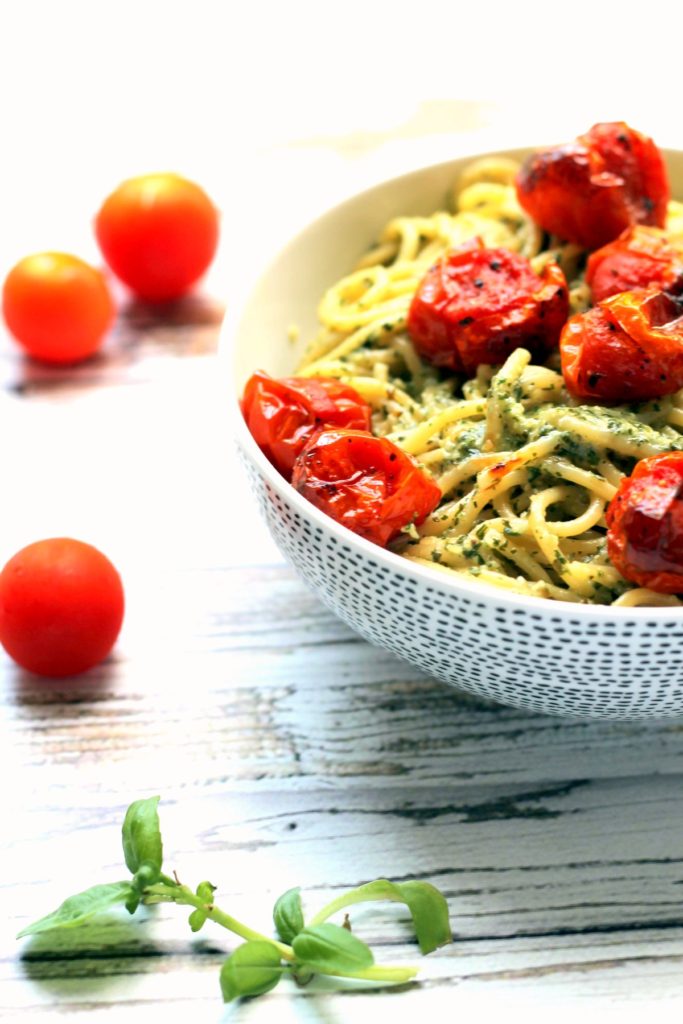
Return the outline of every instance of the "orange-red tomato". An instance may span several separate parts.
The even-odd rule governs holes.
[[[653,287],[620,293],[599,303],[588,311],[571,317],[563,330],[560,341],[562,371],[567,388],[577,399],[613,402],[644,401],[672,393],[683,386],[683,297]]]
[[[442,494],[436,483],[426,475],[414,460],[390,441],[361,431],[347,430],[325,430],[314,437],[296,460],[291,483],[302,495],[337,522],[363,537],[381,546],[385,545],[410,523],[421,524],[439,503]]]
[[[516,185],[519,202],[536,223],[549,232],[591,250],[610,242],[629,226],[637,223],[664,227],[670,193],[667,170],[662,155],[651,139],[622,122],[596,124],[573,143],[538,152],[526,161],[518,176]]]
[[[2,297],[3,313],[9,331],[28,354],[41,361],[57,364],[73,364],[92,356],[100,347],[115,317],[115,307],[105,279],[101,272],[73,255],[55,252],[43,252],[25,257],[12,268],[4,282]]]
[[[152,302],[166,302],[184,295],[207,270],[215,254],[219,233],[218,212],[206,193],[194,182],[173,173],[157,173],[144,175],[123,182],[104,202],[96,217],[95,226],[97,240],[106,261],[116,275],[141,299]]]
[[[80,673],[102,661],[114,645],[122,624],[124,609],[124,592],[119,574],[109,560],[93,546],[70,538],[51,538],[36,542],[22,549],[9,560],[0,574],[0,641],[10,656],[25,669],[44,676],[57,677]]]
[[[665,234],[657,228],[635,225],[623,232],[619,238],[596,251],[589,257],[586,270],[586,280],[591,288],[593,301],[598,302],[620,292],[655,285],[663,290],[683,274],[683,259],[679,251],[669,243]]]
[[[537,275],[526,258],[503,248],[486,248],[478,237],[460,247],[445,254],[425,275],[411,303],[407,323],[408,333],[420,354],[434,364],[470,374],[475,373],[478,364],[500,364],[515,347],[524,346],[540,356],[555,346],[568,313],[568,289],[563,273],[553,260]]]
[[[624,479],[607,509],[606,517],[608,526],[607,543],[608,554],[613,564],[624,577],[640,586],[664,593],[683,593],[683,452],[670,452],[639,461],[629,478]]]
[[[242,412],[250,432],[263,452],[283,476],[290,478],[296,458],[313,435],[324,427],[339,427],[366,431],[370,429],[371,408],[357,392],[347,385],[333,378],[291,378],[273,379],[263,372],[256,372],[247,382],[241,403]]]

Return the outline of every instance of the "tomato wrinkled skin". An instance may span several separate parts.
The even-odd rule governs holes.
[[[607,509],[607,547],[609,558],[624,578],[638,585],[662,593],[683,593],[683,452],[669,452],[644,459],[637,463],[630,477],[624,479]]]
[[[556,262],[550,261],[538,275],[525,257],[504,248],[487,249],[479,238],[474,238],[464,245],[445,254],[425,275],[412,299],[407,321],[407,330],[418,352],[435,365],[470,374],[481,364],[502,364],[513,349],[522,346],[541,356],[556,346],[568,313],[568,290],[565,276]]]
[[[615,239],[632,223],[664,227],[670,193],[668,175],[664,159],[652,139],[633,129],[623,122],[598,123],[573,143],[544,150],[530,156],[519,172],[516,182],[518,202],[533,220],[546,231],[590,250],[596,249]]]
[[[152,303],[165,303],[176,299],[188,292],[202,276],[211,264],[218,244],[219,230],[218,212],[206,193],[195,183],[173,172],[143,175],[123,182],[105,200],[95,218],[95,233],[104,258],[116,276],[142,300]]]
[[[60,365],[74,364],[89,358],[98,351],[115,318],[115,306],[104,275],[97,269],[71,254],[56,252],[42,252],[25,257],[14,266],[5,279],[2,296],[3,313],[8,329],[18,343],[30,356],[43,362]]]
[[[679,278],[670,291],[662,291],[656,287],[623,292],[606,299],[587,311],[571,317],[563,330],[560,341],[562,372],[567,389],[576,398],[583,400],[598,400],[614,403],[649,400],[673,393],[683,386],[683,298],[679,295],[682,283]]]
[[[659,229],[636,224],[625,231],[615,240],[591,254],[587,262],[586,281],[591,289],[593,302],[599,302],[621,292],[657,285],[663,291],[683,273],[683,256],[668,241],[665,234]]]
[[[292,481],[293,486],[308,500],[331,518],[367,540],[383,546],[399,534],[402,528],[412,523],[420,525],[441,500],[441,491],[435,482],[425,474],[415,460],[387,439],[352,430],[325,430],[312,439],[296,461]]]
[[[371,421],[371,408],[354,389],[334,378],[289,378],[275,379],[263,372],[257,372],[247,381],[241,403],[242,412],[251,434],[268,459],[283,476],[290,479],[296,458],[315,433],[327,426],[369,431]]]
[[[101,662],[110,652],[119,634],[124,614],[124,594],[120,576],[110,561],[94,546],[69,538],[50,538],[29,545],[18,552],[8,561],[0,574],[0,641],[9,655],[22,667],[41,676],[58,677],[78,674]]]

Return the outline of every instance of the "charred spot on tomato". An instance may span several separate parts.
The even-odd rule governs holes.
[[[525,257],[504,248],[488,248],[477,238],[447,253],[423,278],[410,305],[407,321],[408,333],[419,354],[437,366],[472,374],[480,364],[495,365],[503,361],[514,347],[525,346],[541,357],[556,345],[568,311],[568,295],[565,277],[555,261],[537,273]]]
[[[670,192],[666,168],[662,155],[651,139],[621,122],[597,124],[570,144],[551,148],[532,155],[524,164],[516,180],[517,196],[521,206],[543,230],[589,250],[594,250],[616,238],[629,224],[642,223],[664,226]]]
[[[594,389],[597,385],[603,374],[595,373],[590,373],[587,378],[587,383],[590,388]]]
[[[630,477],[624,479],[606,512],[608,554],[614,565],[625,578],[639,586],[666,593],[683,593],[683,502],[679,499],[683,488],[683,452],[669,452],[645,459],[638,462]]]

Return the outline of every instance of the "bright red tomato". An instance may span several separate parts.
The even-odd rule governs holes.
[[[312,439],[295,463],[292,484],[302,495],[337,522],[363,537],[383,547],[409,523],[421,524],[441,500],[441,491],[435,482],[423,472],[415,460],[387,439],[377,437],[365,432],[350,430],[325,430]]]
[[[519,202],[536,223],[549,232],[591,250],[610,242],[631,224],[645,224],[664,227],[670,193],[667,170],[662,155],[651,139],[621,122],[597,124],[573,143],[539,152],[529,158],[520,171],[516,184]]]
[[[115,274],[141,299],[152,302],[165,302],[178,298],[189,290],[207,270],[215,254],[219,233],[218,212],[206,193],[196,184],[176,174],[158,173],[145,175],[125,181],[105,200],[95,219],[96,236],[105,259]]]
[[[672,393],[683,386],[683,297],[654,287],[620,293],[599,303],[588,311],[570,318],[563,331],[560,342],[562,370],[567,388],[576,398],[612,402],[644,401]]]
[[[26,257],[14,266],[4,282],[2,300],[4,317],[8,328],[18,343],[34,358],[54,364],[73,364],[92,356],[99,348],[115,317],[115,307],[105,279],[101,272],[73,255],[46,251]]]
[[[124,609],[124,594],[119,574],[109,560],[93,546],[70,538],[51,538],[34,543],[22,549],[9,560],[0,574],[0,641],[10,656],[25,669],[43,676],[58,677],[80,673],[103,661],[113,646],[121,628]]]
[[[624,577],[640,586],[664,593],[683,593],[683,452],[671,452],[640,460],[630,476],[623,480],[606,513],[608,529],[607,538],[608,555],[616,568]]]
[[[263,372],[256,372],[247,382],[241,403],[242,412],[250,432],[263,452],[283,476],[290,478],[296,458],[313,435],[324,427],[339,427],[366,431],[370,429],[371,408],[354,389],[333,378],[291,378],[273,379]]]
[[[549,262],[540,274],[536,274],[526,258],[503,248],[486,248],[478,237],[446,254],[429,270],[420,284],[409,309],[407,330],[420,354],[436,365],[472,374],[479,364],[501,364],[513,349],[523,345],[540,355],[555,347],[568,313],[568,290],[564,275],[556,262]]]
[[[655,285],[663,290],[683,273],[683,257],[668,241],[665,234],[657,228],[635,225],[623,232],[619,238],[596,251],[589,257],[586,272],[586,280],[591,288],[593,301],[598,302],[621,292]]]

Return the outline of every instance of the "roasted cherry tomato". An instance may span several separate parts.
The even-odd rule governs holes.
[[[586,272],[586,280],[591,288],[593,301],[598,302],[621,292],[655,285],[663,290],[683,273],[683,256],[668,241],[665,234],[660,229],[639,225],[635,225],[624,232],[619,238],[596,251],[589,257]]]
[[[556,345],[568,312],[568,289],[563,273],[553,260],[537,275],[527,259],[504,248],[487,249],[478,237],[460,247],[445,254],[427,273],[420,284],[410,306],[407,323],[408,333],[421,355],[436,365],[472,374],[479,364],[501,364],[513,349],[524,346],[540,356]]]
[[[243,414],[249,430],[263,452],[283,476],[289,479],[297,456],[315,433],[324,427],[338,427],[361,430],[370,430],[371,408],[354,389],[333,378],[292,378],[274,379],[262,372],[256,372],[247,382],[241,404]]]
[[[664,593],[683,593],[683,452],[670,452],[641,460],[628,478],[624,479],[607,509],[606,517],[608,526],[607,541],[608,554],[613,564],[624,577],[640,586]]]
[[[683,387],[683,299],[678,282],[673,287],[679,291],[663,292],[656,287],[623,292],[601,302],[591,309],[569,319],[562,333],[560,343],[562,370],[567,388],[576,398],[612,402],[643,401],[663,396]]]
[[[651,139],[621,122],[597,124],[573,143],[538,152],[526,161],[517,178],[516,185],[519,202],[536,223],[549,232],[591,250],[612,241],[631,224],[645,224],[664,227],[670,193],[667,170],[662,155]]]
[[[144,175],[123,182],[104,202],[96,217],[95,224],[96,237],[105,259],[115,274],[139,297],[149,302],[166,302],[177,298],[187,292],[207,270],[214,256],[218,241],[219,223],[217,210],[205,192],[195,183],[171,172]]]
[[[121,627],[124,609],[124,594],[119,574],[109,560],[93,546],[70,538],[51,538],[34,543],[22,549],[9,560],[0,574],[0,641],[10,656],[25,669],[44,676],[57,677],[80,673],[102,661],[113,647]]]
[[[98,350],[114,320],[115,308],[106,280],[101,272],[73,255],[54,252],[45,252],[26,257],[14,266],[4,282],[2,300],[4,317],[8,328],[19,344],[33,357],[45,362],[60,364],[76,363],[90,357]]]
[[[441,500],[441,490],[412,458],[387,439],[377,437],[365,432],[350,430],[326,430],[314,437],[297,459],[291,483],[302,495],[337,522],[374,543],[384,546],[406,526],[412,523],[419,525]]]

